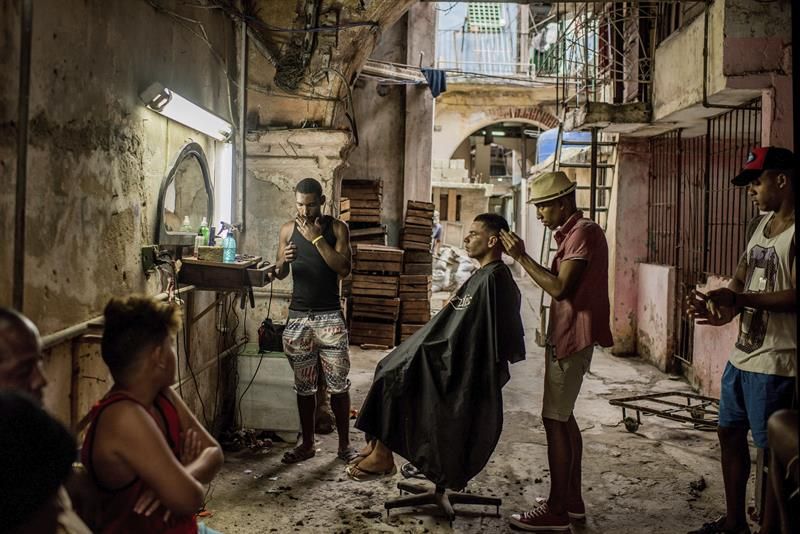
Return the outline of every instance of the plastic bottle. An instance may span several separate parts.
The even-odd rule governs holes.
[[[200,233],[199,231],[197,236],[195,236],[194,245],[194,254],[195,258],[199,258],[199,248],[200,246],[204,246],[204,238],[201,232]]]
[[[223,263],[234,263],[236,260],[236,249],[237,245],[232,230],[228,230],[226,237],[222,240],[223,252]]]
[[[209,243],[209,239],[210,231],[206,217],[203,217],[199,230],[199,234],[203,235],[203,245],[208,247]]]
[[[182,232],[187,232],[192,233],[193,231],[191,227],[191,223],[188,215],[184,217],[183,222],[180,228],[181,233]]]

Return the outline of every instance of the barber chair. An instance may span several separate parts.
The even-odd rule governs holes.
[[[438,485],[432,490],[416,484],[403,481],[396,484],[401,494],[408,493],[409,495],[387,501],[384,505],[388,516],[391,509],[429,505],[433,505],[447,517],[451,525],[456,515],[453,505],[460,504],[488,506],[494,506],[496,509],[495,516],[500,517],[499,508],[502,503],[501,498],[483,496],[462,492],[455,492]],[[401,470],[405,477],[407,473],[406,468],[408,464]]]

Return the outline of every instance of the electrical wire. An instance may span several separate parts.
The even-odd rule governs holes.
[[[259,349],[259,360],[255,370],[249,382],[240,395],[236,407],[239,416],[238,420],[240,426],[243,426],[243,418],[241,410],[241,403],[245,395],[252,385],[257,375],[264,358],[264,354]],[[266,318],[270,318],[272,300],[273,298],[273,286],[271,282],[267,309]]]

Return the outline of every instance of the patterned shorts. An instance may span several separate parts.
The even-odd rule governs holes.
[[[346,326],[341,311],[315,313],[290,310],[287,324],[283,333],[283,341],[284,351],[294,372],[296,394],[303,396],[314,395],[317,390],[319,369],[321,368],[330,393],[335,394],[347,392],[350,386],[348,375],[350,366]]]

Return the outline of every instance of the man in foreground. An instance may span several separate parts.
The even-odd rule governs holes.
[[[479,261],[480,267],[462,286],[443,309],[421,329],[378,363],[373,383],[368,393],[355,426],[367,434],[369,443],[362,452],[363,458],[346,469],[348,477],[359,481],[395,474],[393,451],[412,462],[418,471],[440,487],[459,490],[485,466],[498,441],[502,427],[502,388],[510,378],[508,364],[520,361],[525,357],[524,336],[520,313],[520,293],[507,266],[501,260],[503,249],[498,233],[509,226],[500,215],[486,213],[476,217],[464,242],[468,255]]]
[[[792,151],[773,147],[756,147],[751,152],[742,172],[731,181],[734,185],[747,187],[747,193],[761,212],[767,212],[755,225],[735,274],[728,287],[710,291],[707,295],[697,291],[688,297],[687,313],[701,324],[716,326],[727,324],[740,314],[739,335],[721,380],[718,434],[726,499],[726,515],[695,530],[691,534],[750,533],[745,509],[747,484],[751,465],[747,434],[750,429],[756,448],[768,448],[767,421],[774,412],[791,407],[796,373],[796,292],[794,216],[795,212],[793,158]],[[762,533],[776,532],[778,527],[772,488],[767,485]]]
[[[536,205],[538,218],[554,234],[558,247],[550,270],[539,264],[525,252],[523,241],[513,233],[501,231],[501,238],[507,252],[552,299],[546,346],[545,380],[542,413],[547,439],[548,460],[551,478],[550,494],[546,501],[531,511],[512,515],[511,524],[524,530],[535,531],[570,530],[570,520],[585,520],[585,506],[581,493],[582,438],[573,411],[585,374],[589,369],[595,344],[605,347],[614,345],[609,325],[610,309],[608,293],[608,248],[603,229],[593,221],[585,218],[576,206],[575,185],[562,171],[540,175],[531,185],[531,201]]]
[[[0,307],[0,391],[17,391],[27,394],[41,406],[43,399],[43,392],[47,382],[43,369],[42,342],[37,327],[25,316],[13,310]],[[57,517],[57,523],[62,532],[73,534],[89,534],[89,530],[73,509],[73,503],[63,485],[59,485],[54,504],[60,510]],[[76,487],[83,489],[83,481],[77,474],[73,474],[73,481]],[[75,442],[72,442],[74,460]]]

